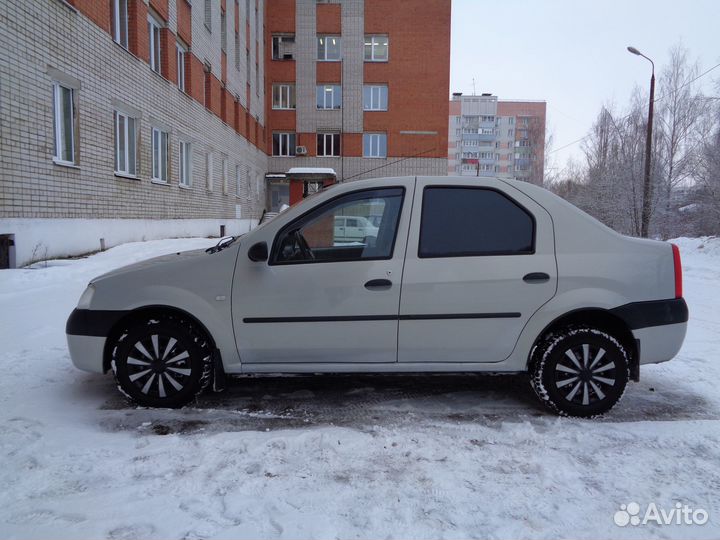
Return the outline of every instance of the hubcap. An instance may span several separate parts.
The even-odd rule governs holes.
[[[175,394],[183,388],[191,373],[189,351],[174,338],[160,334],[153,334],[142,338],[135,343],[127,358],[128,378],[144,394],[164,398]]]
[[[563,356],[557,363],[555,369],[555,386],[567,401],[578,404],[588,405],[605,399],[607,390],[616,384],[616,366],[615,361],[606,357],[606,351],[601,347],[588,344],[582,344],[566,350]]]

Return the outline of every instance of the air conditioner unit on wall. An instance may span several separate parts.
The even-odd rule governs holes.
[[[298,155],[306,155],[307,153],[307,147],[303,146],[296,146],[295,149],[295,154]]]

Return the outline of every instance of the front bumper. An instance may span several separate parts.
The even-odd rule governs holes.
[[[73,364],[81,370],[100,373],[105,373],[104,358],[104,350],[107,337],[114,326],[127,312],[121,311],[75,309],[67,320],[66,331],[69,351]]]

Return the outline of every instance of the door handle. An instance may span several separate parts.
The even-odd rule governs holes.
[[[364,285],[366,289],[371,290],[386,290],[392,287],[392,283],[389,279],[376,279],[368,281]]]
[[[550,277],[547,273],[541,272],[534,272],[526,274],[523,278],[523,281],[530,283],[543,283],[549,281]]]

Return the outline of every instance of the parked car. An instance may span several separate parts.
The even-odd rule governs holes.
[[[364,241],[369,238],[376,238],[378,233],[378,228],[371,223],[368,218],[360,216],[334,216],[334,234],[336,243],[342,243]]]
[[[638,380],[641,365],[669,360],[680,350],[689,314],[683,297],[679,249],[668,243],[622,236],[550,192],[529,183],[472,177],[401,177],[343,183],[324,190],[241,237],[220,242],[215,248],[169,255],[121,268],[92,280],[66,324],[72,362],[80,369],[102,373],[112,370],[120,389],[133,401],[143,406],[178,407],[188,403],[209,385],[221,389],[226,374],[352,372],[460,372],[528,373],[533,390],[544,404],[560,414],[588,417],[607,412],[620,399],[629,380]],[[339,244],[335,241],[335,216],[362,215],[364,209],[382,215],[374,241]]]

